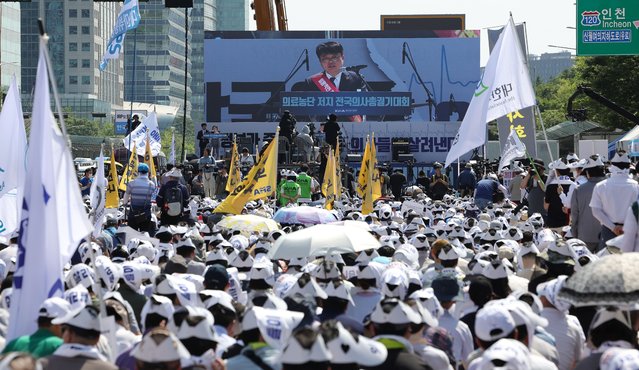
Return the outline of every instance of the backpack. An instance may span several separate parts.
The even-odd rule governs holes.
[[[182,214],[183,210],[183,205],[182,192],[179,186],[175,186],[167,190],[165,206],[166,212],[169,216],[178,216]]]

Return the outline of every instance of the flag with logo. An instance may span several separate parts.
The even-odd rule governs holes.
[[[149,179],[153,181],[157,182],[157,176],[154,162],[153,157],[151,154],[152,152],[150,144],[150,140],[149,138],[150,136],[148,130],[147,133],[146,144],[144,158],[144,162],[149,168]]]
[[[138,0],[124,0],[122,8],[116,20],[112,34],[110,38],[104,55],[99,67],[101,71],[105,70],[110,59],[117,59],[124,45],[124,40],[126,32],[137,28],[141,20],[139,8]]]
[[[47,50],[46,41],[41,37],[32,111],[32,120],[30,134],[30,149],[27,155],[28,170],[25,179],[16,269],[13,279],[13,290],[11,299],[9,327],[6,339],[11,340],[19,336],[31,334],[37,329],[37,320],[39,308],[45,299],[55,296],[62,296],[64,290],[63,277],[63,266],[68,262],[82,239],[90,234],[93,228],[86,213],[67,140],[61,133],[50,109],[49,81],[45,56]],[[55,76],[50,79],[55,82]]]
[[[137,176],[138,162],[138,157],[135,151],[132,151],[129,159],[127,163],[122,176],[120,180],[119,189],[126,192],[128,182],[132,181]],[[135,148],[135,143],[133,145]]]
[[[175,165],[176,158],[175,141],[175,130],[172,130],[172,135],[170,151],[170,156],[169,163]]]
[[[228,177],[226,185],[225,190],[232,194],[235,188],[241,181],[242,174],[241,173],[239,159],[239,155],[237,147],[236,138],[234,134],[232,150],[232,154],[229,169]]]
[[[93,228],[93,237],[99,236],[102,230],[102,226],[105,213],[105,209],[107,181],[105,177],[104,164],[103,149],[101,148],[97,166],[96,175],[91,185],[90,192],[90,204],[92,209],[94,230]]]
[[[524,62],[524,56],[518,41],[513,21],[511,17],[504,28],[494,49],[490,56],[482,77],[476,88],[465,116],[446,159],[446,167],[465,154],[477,147],[485,144],[486,138],[487,123],[515,111],[535,104],[535,95],[526,64]]]
[[[520,139],[515,130],[512,129],[505,143],[504,147],[499,165],[499,172],[502,172],[502,169],[509,166],[510,162],[515,159],[526,155],[526,147]]]
[[[240,214],[248,201],[256,200],[267,197],[274,193],[276,188],[279,127],[276,134],[268,145],[260,159],[251,169],[246,177],[242,181],[213,212],[218,213],[223,213]]]
[[[366,148],[369,149],[365,151],[365,157],[363,157],[362,162],[360,173],[365,171],[365,176],[363,184],[358,185],[362,191],[362,214],[366,215],[373,212],[373,172],[371,168],[373,162],[372,159],[369,139],[367,137],[367,143]]]
[[[108,184],[106,194],[106,208],[116,208],[119,206],[118,177],[116,164],[113,147],[111,149],[110,166],[108,178]]]
[[[131,152],[135,148],[138,155],[144,156],[146,149],[146,138],[148,133],[150,141],[152,156],[158,156],[162,148],[160,130],[158,124],[156,112],[151,112],[147,117],[143,118],[141,122],[136,129],[123,139],[124,146]]]
[[[323,179],[322,188],[322,193],[325,197],[325,209],[332,210],[333,208],[333,204],[336,199],[337,191],[336,164],[334,153],[332,149],[330,149],[329,156],[325,170]]]

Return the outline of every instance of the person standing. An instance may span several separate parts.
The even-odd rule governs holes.
[[[407,180],[401,169],[398,168],[394,170],[394,173],[390,176],[390,180],[389,182],[392,193],[396,200],[400,200],[402,195],[402,187],[406,184]]]
[[[562,198],[566,198],[568,191],[574,184],[569,176],[571,171],[562,157],[554,162],[553,170],[555,174],[552,181],[547,185],[545,194],[544,205],[547,211],[547,219],[545,223],[545,227],[556,229],[555,231],[561,232],[561,227],[568,225],[568,221],[567,210],[563,203]]]
[[[301,193],[300,197],[300,201],[309,203],[311,202],[312,194],[316,191],[320,184],[312,177],[307,174],[308,170],[309,170],[308,165],[305,164],[300,167],[300,174],[299,172],[296,179],[296,183],[299,184]]]
[[[427,191],[429,189],[430,181],[429,177],[427,177],[425,172],[422,170],[420,170],[417,177],[416,182],[417,185],[423,188],[424,191]]]
[[[435,162],[434,165],[435,174],[432,175],[430,186],[431,198],[434,200],[442,200],[444,196],[448,191],[449,187],[449,180],[447,176],[442,173],[442,164],[438,162]]]
[[[280,190],[280,206],[285,206],[289,204],[297,204],[299,197],[300,199],[301,191],[300,185],[296,181],[297,175],[291,170],[287,176],[287,181],[281,185]]]
[[[91,168],[87,168],[84,172],[84,176],[79,180],[80,184],[81,194],[84,198],[84,196],[89,196],[90,194],[90,190],[93,180],[93,169]]]
[[[217,174],[217,168],[216,161],[215,157],[211,156],[209,148],[205,148],[203,153],[205,154],[198,160],[199,167],[202,172],[203,183],[204,189],[204,196],[212,199],[215,198],[216,191],[216,187],[215,178]]]
[[[210,134],[210,132],[207,128],[207,124],[202,122],[201,126],[201,130],[199,131],[198,132],[196,137],[198,141],[199,149],[199,154],[202,156],[209,143],[209,139],[205,137],[206,135]]]
[[[223,166],[219,171],[217,178],[216,185],[216,196],[220,198],[224,198],[229,194],[226,190],[226,185],[228,181],[228,176],[229,176],[227,167]]]
[[[571,232],[573,236],[585,242],[589,250],[593,252],[598,249],[599,241],[599,235],[601,228],[601,223],[593,215],[590,204],[595,186],[605,179],[605,175],[604,164],[598,155],[596,158],[588,158],[581,173],[587,177],[587,182],[577,186],[572,194],[571,205]]]
[[[521,190],[526,190],[527,194],[528,210],[528,214],[539,213],[545,218],[547,213],[544,207],[545,189],[546,178],[543,171],[545,170],[543,161],[535,159],[526,175],[522,180],[520,187]]]
[[[326,136],[326,142],[335,150],[337,145],[338,139],[340,132],[340,127],[337,121],[337,116],[334,114],[330,114],[327,121],[324,124],[323,130]]]
[[[253,157],[249,152],[248,148],[244,147],[241,152],[240,159],[239,157],[240,166],[240,170],[243,176],[246,176],[251,169],[254,165],[254,161]]]
[[[138,176],[133,180],[128,183],[123,199],[123,204],[125,205],[130,202],[130,208],[128,218],[128,226],[139,231],[146,231],[153,234],[155,228],[151,219],[151,202],[153,194],[157,186],[148,178],[149,166],[141,162],[138,167]]]
[[[513,168],[514,176],[511,180],[509,187],[510,198],[514,203],[519,204],[523,201],[523,192],[521,188],[521,184],[524,177],[524,172],[522,168],[517,165]]]
[[[169,181],[160,188],[156,199],[157,205],[161,210],[161,219],[160,221],[162,225],[176,225],[178,222],[183,220],[184,210],[188,205],[189,193],[185,185],[181,184],[179,180],[182,176],[180,170],[174,167],[167,175],[169,177]]]
[[[596,184],[592,196],[590,204],[593,215],[601,224],[599,250],[605,248],[605,242],[623,233],[623,224],[626,217],[628,208],[633,202],[637,200],[639,193],[639,184],[634,180],[630,179],[629,175],[630,161],[628,155],[624,152],[619,152],[613,157],[609,168],[611,175],[609,178]]]
[[[474,193],[477,184],[477,180],[475,172],[474,172],[470,163],[466,163],[464,170],[459,174],[459,183],[458,188],[461,197],[470,196]]]

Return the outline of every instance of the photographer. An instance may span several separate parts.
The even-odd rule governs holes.
[[[199,167],[202,172],[203,183],[204,189],[204,196],[212,199],[215,198],[216,190],[216,184],[215,179],[217,172],[216,159],[210,155],[210,149],[205,147],[204,151],[204,155],[198,160]]]
[[[527,194],[526,198],[528,205],[528,214],[539,213],[545,218],[547,213],[544,207],[545,193],[545,186],[546,178],[544,174],[545,166],[543,161],[537,159],[530,163],[532,165],[527,169],[527,173],[521,182],[520,189],[526,190]]]

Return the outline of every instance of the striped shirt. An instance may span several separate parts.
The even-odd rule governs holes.
[[[146,174],[140,174],[139,176],[127,184],[127,188],[123,200],[124,205],[130,200],[132,209],[150,211],[152,196],[155,190],[156,186],[148,177]]]

